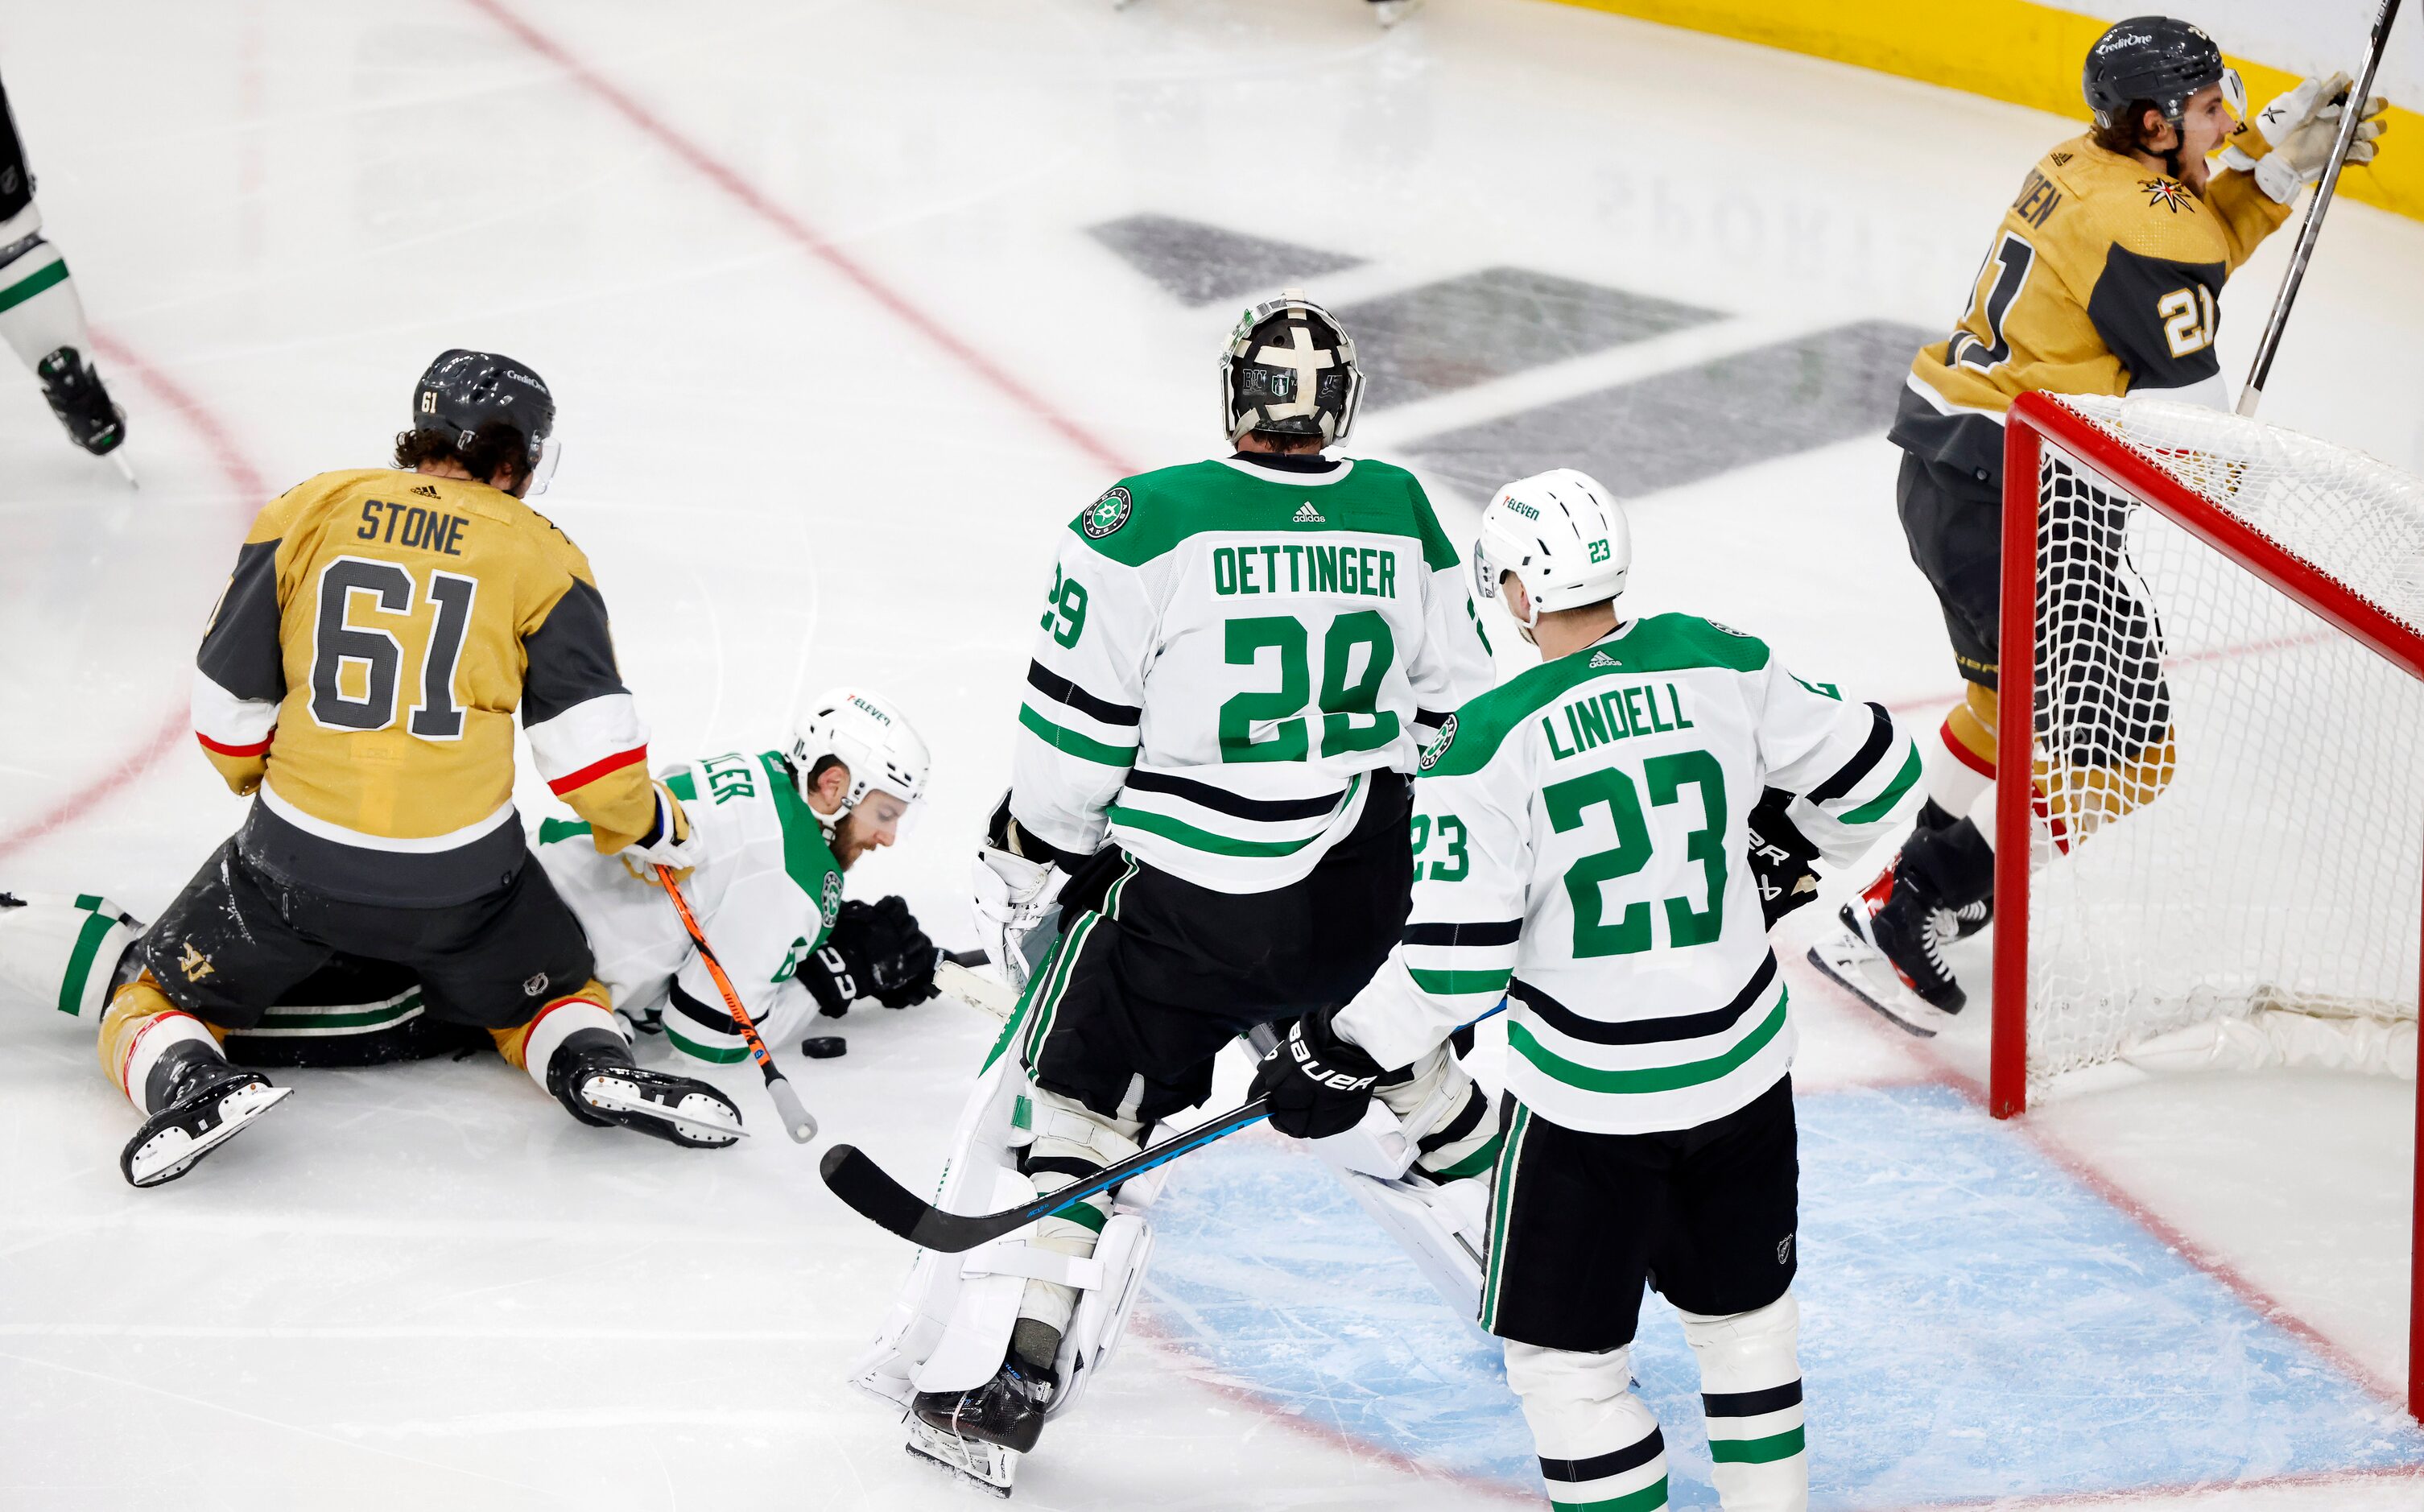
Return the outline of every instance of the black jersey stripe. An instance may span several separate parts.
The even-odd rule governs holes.
[[[1745,1393],[1702,1393],[1705,1415],[1711,1418],[1748,1418],[1782,1410],[1801,1404],[1803,1400],[1803,1383],[1797,1379],[1781,1386]]]
[[[1327,796],[1296,800],[1260,800],[1244,797],[1215,786],[1172,775],[1138,769],[1131,771],[1124,786],[1133,790],[1163,793],[1235,818],[1271,822],[1327,817],[1336,812],[1346,791]]]
[[[1772,950],[1743,990],[1724,1007],[1705,1012],[1620,1023],[1608,1023],[1586,1018],[1537,988],[1519,979],[1510,980],[1507,993],[1534,1012],[1548,1027],[1571,1039],[1605,1045],[1643,1044],[1698,1038],[1725,1032],[1751,1008],[1776,978],[1778,964]]]
[[[1665,1452],[1662,1430],[1654,1426],[1647,1437],[1625,1448],[1582,1459],[1554,1459],[1543,1456],[1539,1462],[1543,1480],[1570,1484],[1595,1480],[1635,1470],[1650,1463]]]
[[[1521,937],[1522,920],[1491,922],[1434,922],[1405,925],[1400,939],[1407,945],[1448,947],[1498,947],[1516,943]]]
[[[1890,718],[1881,706],[1872,702],[1865,706],[1872,711],[1873,723],[1869,736],[1856,755],[1839,771],[1805,794],[1811,804],[1824,804],[1842,797],[1877,767],[1891,746],[1892,727]]]
[[[1073,682],[1031,661],[1027,678],[1029,685],[1052,699],[1106,724],[1136,727],[1140,723],[1141,709],[1097,697]]]
[[[1443,725],[1450,714],[1418,708],[1413,715],[1412,724],[1436,729]]]

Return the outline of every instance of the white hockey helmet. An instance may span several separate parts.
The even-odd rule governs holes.
[[[1532,615],[1522,622],[1528,637],[1540,613],[1586,606],[1617,597],[1624,589],[1632,554],[1629,528],[1623,509],[1598,482],[1575,469],[1556,469],[1513,482],[1502,488],[1485,510],[1472,551],[1475,591],[1485,599],[1499,598],[1502,575],[1512,571],[1523,584],[1530,600]]]
[[[838,687],[814,699],[796,723],[789,755],[803,798],[814,804],[811,784],[817,762],[830,756],[847,767],[852,781],[837,811],[824,818],[835,820],[853,808],[873,789],[881,789],[913,804],[923,796],[929,781],[931,757],[928,746],[893,705],[862,691]]]
[[[1233,444],[1251,432],[1317,436],[1325,448],[1346,438],[1356,415],[1364,381],[1352,341],[1332,314],[1292,287],[1244,312],[1230,336],[1220,361],[1225,431]]]

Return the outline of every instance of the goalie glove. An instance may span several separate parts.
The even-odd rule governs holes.
[[[1077,859],[1021,829],[1010,812],[1010,797],[1006,791],[988,824],[987,837],[972,871],[971,908],[985,951],[1013,984],[1023,988],[1029,971],[1021,942],[1051,914]]]
[[[1748,858],[1760,895],[1766,928],[1772,929],[1786,915],[1817,899],[1818,879],[1810,863],[1820,853],[1817,847],[1802,835],[1788,812],[1793,796],[1781,788],[1768,788],[1748,818]]]
[[[2353,82],[2344,72],[2308,80],[2272,101],[2251,122],[2269,150],[2259,156],[2237,145],[2225,148],[2222,160],[2225,167],[2252,172],[2258,187],[2277,203],[2290,204],[2304,186],[2319,181],[2326,166],[2347,104],[2343,99]],[[2356,165],[2371,161],[2377,153],[2376,140],[2384,133],[2386,100],[2377,96],[2366,102],[2345,162]]]
[[[1303,1139],[1323,1138],[1351,1130],[1361,1122],[1382,1069],[1365,1050],[1334,1033],[1331,1027],[1336,1009],[1324,1006],[1301,1017],[1259,1062],[1252,1086],[1252,1096],[1269,1100],[1269,1125],[1286,1137]]]

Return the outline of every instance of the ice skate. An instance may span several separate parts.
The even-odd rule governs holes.
[[[722,1148],[746,1136],[738,1107],[729,1098],[702,1080],[645,1069],[599,1051],[585,1051],[561,1058],[569,1064],[550,1068],[550,1090],[582,1122],[599,1125],[617,1124],[693,1148]]]
[[[969,1391],[919,1392],[912,1400],[908,1451],[973,1480],[997,1495],[1008,1496],[1017,1455],[1030,1451],[1038,1441],[1056,1385],[1050,1374],[1013,1356],[990,1380]]]
[[[97,373],[74,346],[63,346],[41,359],[36,373],[51,408],[76,445],[95,456],[108,455],[123,440],[123,414],[110,398]]]
[[[255,1119],[289,1096],[293,1089],[274,1087],[262,1075],[216,1061],[198,1065],[191,1086],[178,1089],[171,1105],[150,1116],[121,1152],[120,1166],[127,1182],[137,1188],[158,1186],[182,1176],[204,1155],[246,1128]]]

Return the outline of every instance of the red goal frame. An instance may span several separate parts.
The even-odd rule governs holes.
[[[2026,1111],[2028,941],[2035,639],[2036,560],[2042,452],[2047,442],[2168,518],[2263,581],[2419,680],[2424,680],[2424,639],[2308,562],[2291,554],[2161,468],[2147,454],[2104,430],[2054,395],[2028,391],[2011,405],[2005,431],[1998,727],[2003,738],[1998,777],[1989,1113],[2001,1120]],[[2410,1415],[2424,1422],[2424,1078],[2419,1078],[2416,1108],[2407,1401]],[[2424,952],[2418,952],[2418,990],[2424,990]],[[2020,756],[2010,749],[2017,731]]]

